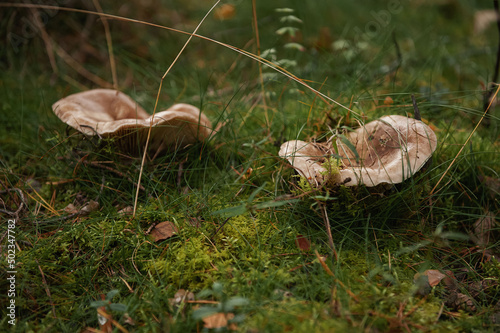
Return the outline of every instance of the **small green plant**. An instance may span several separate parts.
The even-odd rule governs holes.
[[[217,314],[222,314],[224,317],[229,319],[228,324],[241,322],[245,319],[245,315],[241,309],[250,303],[248,299],[241,297],[233,296],[235,297],[230,297],[224,292],[222,283],[215,282],[211,289],[207,289],[200,292],[197,298],[200,299],[211,297],[220,302],[215,306],[207,306],[201,307],[193,312],[193,316],[197,321]]]
[[[292,50],[301,52],[305,50],[303,45],[295,41],[298,33],[300,29],[293,25],[302,24],[302,20],[294,15],[294,10],[290,8],[278,8],[274,10],[281,15],[280,22],[285,25],[276,30],[276,34],[287,40],[288,41],[282,45],[285,50]],[[261,55],[264,58],[270,61],[275,65],[285,69],[290,70],[297,66],[297,60],[286,58],[278,58],[278,53],[276,48],[270,48],[263,51]],[[275,71],[271,71],[269,68],[265,67],[265,71],[263,74],[264,78],[268,80],[274,80],[279,76]]]
[[[292,192],[296,195],[300,195],[300,194],[313,191],[312,185],[311,184],[305,176],[300,175],[293,176],[298,178],[298,189],[297,189]]]
[[[112,303],[111,301],[113,298],[119,294],[119,290],[114,289],[108,292],[105,298],[105,300],[97,301],[92,301],[90,305],[90,306],[95,308],[104,307],[108,310],[113,311],[119,312],[123,312],[127,311],[127,306],[123,304],[117,303]]]
[[[339,172],[341,165],[342,167],[342,162],[339,158],[332,156],[328,156],[325,160],[322,165],[325,169],[326,170],[321,173],[324,178],[327,185],[331,186],[338,185],[339,181]]]

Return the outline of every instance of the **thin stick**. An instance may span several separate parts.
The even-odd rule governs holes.
[[[128,333],[129,331],[122,326],[122,325],[112,318],[112,316],[106,312],[102,308],[98,308],[97,310],[98,314],[102,316],[108,320],[119,330],[124,333]]]
[[[219,3],[222,0],[218,0],[210,9],[205,15],[195,29],[186,42],[174,60],[168,68],[162,77],[160,83],[158,90],[154,108],[153,113],[151,119],[146,142],[142,159],[141,164],[137,186],[136,194],[134,204],[133,214],[132,217],[135,217],[138,199],[139,189],[140,185],[146,157],[154,118],[160,96],[163,81],[166,76],[177,61],[201,25],[207,17]]]
[[[417,120],[421,121],[421,114],[418,107],[416,100],[414,95],[413,94],[411,95],[414,111],[414,118]]]
[[[213,239],[217,234],[220,230],[220,229],[224,227],[226,223],[230,220],[230,217],[228,218],[222,223],[211,237],[210,239],[213,240]]]
[[[331,228],[328,216],[326,209],[326,205],[324,203],[320,203],[320,205],[324,222],[328,237],[329,246],[334,256],[335,260],[338,260],[338,256],[334,246],[333,237],[331,232]]]
[[[336,278],[334,274],[326,264],[321,258],[317,250],[315,250],[315,254],[319,262],[323,268],[327,273],[329,275],[333,277],[336,283],[337,283],[355,300],[358,304],[360,300],[350,289],[348,289],[344,283]]]
[[[22,190],[21,190],[18,188],[11,188],[4,190],[0,191],[0,194],[15,191],[17,192],[19,197],[21,201],[16,211],[14,212],[12,212],[6,209],[0,209],[0,213],[4,213],[12,216],[19,217],[19,214],[23,208],[25,204],[25,199]]]
[[[113,86],[115,90],[118,90],[118,85],[116,67],[113,49],[112,39],[111,37],[109,25],[107,20],[105,17],[101,17],[105,32],[106,39],[107,43],[108,51],[113,82]],[[99,2],[99,0],[93,0],[94,5],[99,13],[103,13],[102,7],[101,6]]]
[[[429,195],[430,196],[432,196],[438,186],[455,162],[463,150],[470,140],[471,138],[478,128],[482,121],[485,117],[493,102],[497,95],[500,90],[500,85],[498,85],[493,97],[489,103],[488,107],[487,107],[482,116],[465,142],[455,157],[446,170],[440,178],[437,183],[431,191]]]
[[[393,86],[395,84],[398,71],[402,63],[402,56],[400,48],[396,38],[395,30],[394,32],[393,30],[392,35],[393,41],[395,46],[397,58],[397,64],[395,70],[394,69]]]

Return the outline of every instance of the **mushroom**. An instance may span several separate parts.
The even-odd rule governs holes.
[[[368,187],[372,187],[382,184],[395,184],[400,183],[412,176],[424,166],[425,162],[429,160],[437,145],[436,135],[429,126],[418,120],[398,115],[390,115],[371,122],[345,135],[336,138],[337,153],[333,147],[331,141],[324,143],[309,143],[297,140],[287,142],[282,145],[279,153],[280,157],[287,159],[302,176],[306,177],[313,186],[320,186],[324,184],[354,186],[363,184]],[[325,162],[325,158],[329,158],[336,155],[340,159],[337,171]]]
[[[112,89],[95,89],[68,96],[54,103],[52,107],[55,114],[64,122],[75,129],[87,135],[98,135],[105,138],[113,138],[121,150],[135,153],[144,146],[147,138],[149,127],[152,127],[149,147],[150,151],[159,151],[165,148],[173,148],[186,145],[197,141],[207,139],[212,133],[211,124],[207,117],[196,107],[186,104],[176,104],[164,111],[158,112],[152,117],[140,106],[126,94]]]

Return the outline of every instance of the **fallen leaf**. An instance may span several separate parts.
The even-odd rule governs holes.
[[[84,206],[79,209],[73,204],[71,203],[69,204],[63,209],[66,213],[71,214],[78,214],[83,216],[95,211],[99,208],[99,203],[95,201],[91,200],[84,205]]]
[[[495,216],[492,212],[486,211],[484,215],[477,220],[474,224],[474,232],[471,236],[472,239],[478,246],[483,247],[487,246],[490,242],[491,231],[494,229],[496,223]]]
[[[481,295],[481,293],[486,293],[488,289],[492,289],[497,287],[499,283],[497,282],[499,281],[488,279],[483,280],[471,282],[467,287],[467,289],[472,297],[476,298],[477,297]]]
[[[387,106],[394,104],[394,103],[393,99],[389,96],[387,96],[384,100],[384,105],[388,105]]]
[[[66,213],[71,214],[77,213],[78,212],[77,208],[74,206],[75,205],[71,203],[69,204],[63,209]]]
[[[309,251],[311,247],[310,242],[305,236],[299,234],[299,235],[296,236],[296,240],[295,241],[298,248],[303,251]]]
[[[445,278],[447,276],[446,275],[437,270],[426,270],[423,274],[427,275],[429,284],[432,288],[433,287],[439,284],[441,280]]]
[[[214,10],[214,17],[219,20],[225,20],[233,18],[235,16],[236,12],[235,6],[231,4],[224,4]]]
[[[124,208],[119,211],[118,210],[118,214],[123,215],[131,215],[133,212],[133,206],[128,206]]]
[[[158,224],[154,227],[150,234],[155,242],[156,242],[167,239],[175,235],[178,231],[177,227],[171,222],[170,221],[166,221]]]
[[[237,325],[231,322],[228,326],[228,321],[233,319],[235,314],[231,313],[216,313],[211,315],[207,316],[202,319],[204,323],[204,328],[210,329],[214,329],[227,328],[230,330],[237,330]]]
[[[442,280],[447,290],[448,289],[450,291],[454,291],[458,289],[457,281],[452,271],[448,270],[446,272],[445,270],[446,277]]]
[[[92,212],[98,210],[99,206],[99,203],[95,201],[91,200],[88,203],[80,209],[80,215],[87,215]]]
[[[474,300],[469,296],[462,293],[455,292],[450,295],[447,299],[445,303],[446,305],[455,309],[465,310],[470,312],[474,312],[476,311],[476,307],[474,303]]]
[[[491,177],[487,176],[483,177],[480,176],[480,179],[488,189],[492,198],[494,198],[500,195],[500,179],[498,178]]]
[[[431,287],[429,283],[429,279],[427,275],[418,273],[417,272],[414,276],[414,283],[416,287],[416,289],[415,293],[420,296],[427,296],[431,291]]]
[[[318,37],[315,39],[314,43],[314,47],[319,50],[322,51],[328,50],[328,49],[332,44],[333,41],[329,27],[324,26],[320,28]]]

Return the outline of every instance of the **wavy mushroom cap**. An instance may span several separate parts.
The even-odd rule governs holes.
[[[152,126],[151,136],[149,146],[151,150],[167,148],[167,149],[185,145],[208,138],[212,134],[211,123],[205,115],[201,113],[199,109],[191,105],[185,104],[176,104],[164,111],[159,112],[151,116],[131,98],[125,94],[111,89],[95,89],[68,96],[54,103],[52,107],[55,114],[66,124],[87,135],[99,135],[103,137],[116,139],[118,146],[125,151],[136,152],[145,144],[149,127]]]
[[[370,187],[385,183],[390,184],[401,183],[419,171],[435,150],[437,145],[437,137],[430,127],[418,120],[398,115],[390,115],[371,122],[345,135],[350,144],[348,144],[339,138],[336,139],[338,154],[341,158],[341,164],[338,175],[334,177],[335,184],[343,184],[347,186],[354,186],[362,184]],[[286,158],[296,169],[314,185],[322,185],[329,173],[322,162],[325,158],[329,157],[329,153],[334,151],[331,143],[318,144],[299,141],[289,141],[282,145],[279,154],[282,158]]]

